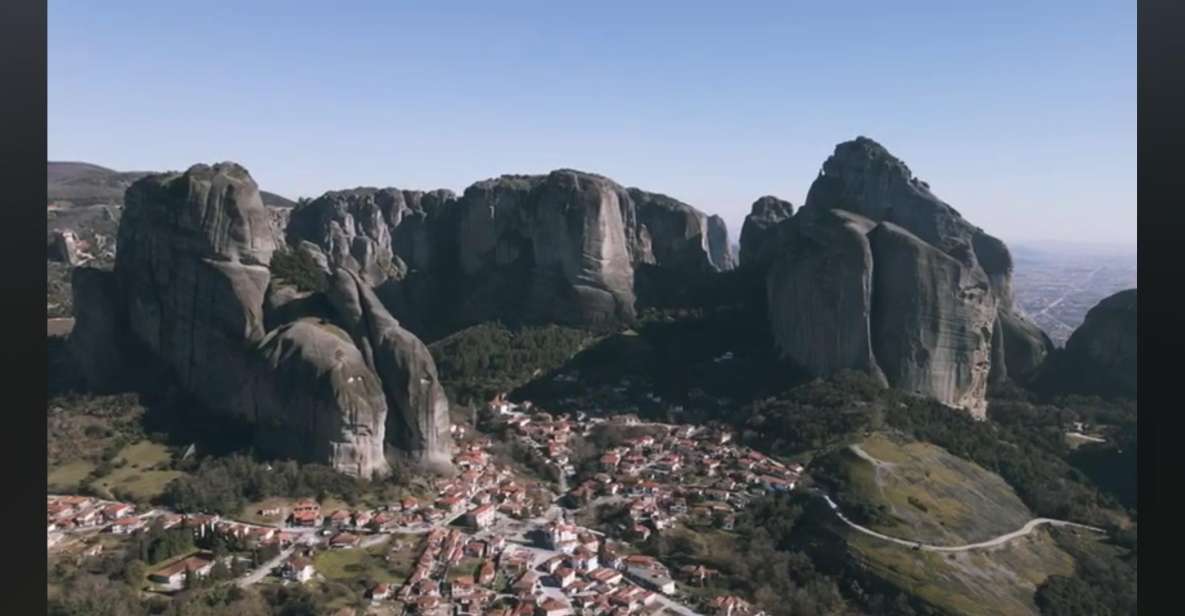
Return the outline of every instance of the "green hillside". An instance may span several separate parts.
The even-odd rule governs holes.
[[[982,541],[1019,529],[1034,516],[1002,478],[937,446],[883,433],[873,433],[854,444],[819,458],[812,467],[822,484],[834,492],[842,510],[854,521],[886,535],[937,545],[955,546]],[[836,525],[846,537],[850,558],[873,576],[943,611],[962,614],[1039,614],[1034,598],[1037,588],[1051,575],[1073,575],[1075,559],[1060,548],[1045,528],[995,547],[952,553],[938,553],[912,549]]]

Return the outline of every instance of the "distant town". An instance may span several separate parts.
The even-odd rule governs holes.
[[[75,549],[92,556],[104,547],[97,537],[134,537],[142,533],[180,528],[192,530],[195,540],[214,536],[268,551],[270,558],[260,563],[234,563],[243,556],[222,555],[223,566],[239,572],[229,584],[315,584],[323,577],[316,564],[336,552],[380,549],[387,563],[401,563],[406,574],[401,580],[375,583],[366,593],[377,613],[443,616],[479,614],[545,616],[654,614],[760,616],[764,613],[737,596],[688,593],[719,572],[702,565],[687,565],[674,570],[630,545],[689,521],[731,530],[740,511],[757,495],[795,489],[803,470],[734,443],[732,433],[721,429],[640,421],[636,416],[556,415],[497,397],[481,411],[480,425],[526,454],[532,466],[561,487],[553,503],[533,497],[540,491],[490,455],[496,440],[463,424],[454,424],[456,476],[434,481],[434,499],[406,497],[374,509],[325,508],[314,498],[293,499],[255,511],[257,522],[210,514],[173,512],[157,507],[139,512],[133,504],[80,495],[48,496],[47,543],[49,550]],[[146,575],[145,592],[171,593],[182,589],[195,578],[209,577],[220,560],[211,550],[199,549],[156,564]],[[582,443],[608,442],[577,468],[571,446],[578,436]],[[621,513],[597,528],[580,524],[607,508]],[[597,430],[612,432],[620,438],[588,439]]]

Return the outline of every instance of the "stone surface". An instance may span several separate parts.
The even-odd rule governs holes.
[[[865,370],[896,388],[927,396],[983,417],[987,381],[1009,379],[1024,382],[1033,377],[1052,348],[1046,335],[1012,310],[1012,257],[1003,242],[974,226],[930,191],[928,184],[914,176],[907,166],[874,141],[862,137],[838,145],[811,187],[802,210],[787,219],[789,207],[769,198],[754,205],[742,237],[742,264],[759,260],[763,247],[773,244],[777,259],[767,278],[768,311],[776,341],[785,354],[819,375],[847,367]],[[871,257],[866,263],[856,258],[862,247],[851,226],[819,225],[825,211],[859,216],[869,244]],[[871,338],[872,358],[846,352],[837,358],[829,348],[844,340],[844,348],[855,349],[852,339]],[[863,327],[858,317],[863,304],[872,305],[870,324]],[[871,276],[871,300],[857,292]],[[837,296],[821,299],[821,292]]]
[[[351,190],[329,192],[310,202],[294,209],[291,213],[286,231],[290,243],[306,242],[322,251],[330,268],[343,267],[359,273],[370,286],[380,285],[390,278],[402,275],[393,260],[391,232],[385,211],[390,211],[395,200],[402,202],[402,194],[394,189],[359,188]]]
[[[1037,375],[1040,368],[1055,349],[1054,343],[1035,323],[1013,310],[1001,308],[997,320],[1002,338],[999,344],[1003,353],[1004,374],[1013,380],[1023,384],[1028,382]]]
[[[340,267],[332,276],[328,293],[330,303],[336,312],[337,320],[343,324],[368,365],[380,377],[387,404],[387,439],[394,444],[397,451],[414,461],[442,470],[451,465],[452,442],[449,430],[449,403],[438,377],[435,362],[423,342],[404,328],[393,318],[358,274]]]
[[[320,298],[272,284],[268,264],[276,247],[276,233],[255,184],[246,170],[232,162],[210,166],[197,164],[185,172],[149,176],[134,183],[126,193],[114,273],[116,285],[83,273],[75,282],[77,292],[88,296],[117,295],[113,301],[93,303],[78,315],[85,325],[78,345],[92,348],[102,343],[107,323],[120,322],[118,336],[134,340],[150,358],[143,358],[165,367],[179,388],[198,399],[208,412],[231,415],[255,425],[259,449],[275,455],[325,463],[347,473],[367,477],[389,471],[383,453],[387,407],[380,385],[345,332],[327,323],[308,320]],[[124,312],[114,318],[103,312],[105,305]]]
[[[786,249],[771,265],[766,284],[769,305],[776,309],[770,311],[771,329],[784,354],[810,374],[825,375],[848,369],[866,372],[885,382],[873,353],[871,327],[874,263],[867,234],[875,224],[865,218],[838,209],[796,218],[788,228]]]
[[[723,219],[716,215],[708,216],[707,223],[708,249],[710,260],[716,270],[725,271],[738,267],[738,255],[734,252],[734,248],[729,239],[727,226]]]
[[[997,301],[982,270],[970,268],[894,224],[882,222],[868,235],[875,263],[874,274],[872,324],[874,353],[889,383],[898,389],[932,398],[950,406],[967,410],[975,417],[986,416],[986,392],[991,363],[992,332],[996,315]]]
[[[69,336],[69,347],[80,376],[90,389],[101,392],[119,391],[127,382],[127,359],[121,334],[124,329],[124,303],[114,272],[87,267],[78,267],[71,270],[71,283],[74,305],[86,307],[77,311],[74,326]]]
[[[261,341],[251,363],[247,405],[252,411],[258,447],[266,454],[295,457],[327,464],[340,471],[359,477],[369,477],[389,473],[383,447],[388,411],[380,382],[344,331],[332,324],[305,319],[284,325],[268,333]]]
[[[789,202],[768,195],[760,198],[752,204],[750,213],[746,216],[741,232],[739,258],[741,267],[766,266],[778,253],[781,247],[778,229],[781,223],[793,216],[794,206]]]
[[[722,271],[734,266],[724,223],[668,196],[623,187],[605,177],[573,170],[558,170],[545,175],[507,175],[474,183],[459,197],[447,191],[420,192],[383,189],[384,199],[376,199],[390,227],[393,259],[406,267],[404,274],[373,287],[392,312],[419,332],[435,322],[437,333],[484,321],[561,323],[589,327],[613,327],[634,320],[637,308],[636,269],[644,264],[671,271],[698,273]]]
[[[1115,294],[1101,301],[1088,312],[1083,324],[1076,329],[1067,342],[1064,352],[1067,360],[1066,366],[1076,373],[1066,376],[1078,380],[1082,385],[1079,389],[1133,396],[1137,393],[1138,340],[1137,335],[1138,310],[1136,289],[1129,289]]]
[[[266,266],[275,247],[267,213],[259,197],[258,189],[246,170],[231,162],[213,166],[195,165],[184,173],[148,176],[129,187],[119,230],[119,245],[115,267],[127,307],[127,323],[133,335],[172,369],[182,389],[192,393],[212,408],[242,414],[236,399],[243,394],[246,376],[246,345],[263,337],[263,300],[270,276]]]

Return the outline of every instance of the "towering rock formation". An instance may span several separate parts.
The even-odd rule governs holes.
[[[467,324],[491,320],[514,322],[551,322],[594,327],[611,327],[634,320],[638,299],[636,273],[643,266],[659,272],[705,273],[730,269],[734,264],[724,222],[667,196],[621,186],[606,177],[572,170],[558,170],[543,176],[507,175],[474,183],[459,197],[447,191],[417,192],[394,189],[360,189],[329,194],[293,213],[288,232],[289,244],[314,245],[325,255],[325,270],[339,266],[360,274],[399,318],[415,330],[441,333]],[[373,220],[373,209],[381,211],[389,229],[389,242],[376,232],[348,233],[344,221]],[[386,282],[368,273],[365,261],[356,255],[378,255],[377,262],[389,257],[396,266]],[[360,246],[350,259],[340,247],[347,244]]]
[[[969,267],[893,223],[881,222],[869,234],[874,263],[873,311],[871,325],[874,336],[874,352],[887,379],[894,387],[933,398],[981,417],[986,415],[986,393],[990,368],[992,330],[996,316],[997,299],[991,294],[986,276],[981,269]]]
[[[270,276],[267,266],[276,243],[257,186],[244,168],[229,162],[213,166],[195,165],[185,172],[147,176],[133,184],[125,194],[125,208],[119,229],[115,269],[127,307],[127,322],[132,334],[173,371],[181,388],[195,395],[212,408],[245,414],[241,401],[248,373],[247,346],[263,337],[262,301]]]
[[[873,352],[871,323],[873,304],[873,255],[867,235],[875,223],[861,216],[841,210],[821,210],[805,215],[787,230],[786,252],[773,262],[767,278],[767,293],[771,314],[771,328],[784,353],[817,374],[828,374],[847,369],[863,371],[886,383]]]
[[[958,212],[932,194],[927,184],[914,177],[907,166],[874,141],[862,137],[838,145],[811,187],[804,208],[786,221],[762,225],[773,207],[755,208],[741,249],[743,254],[758,254],[775,234],[778,253],[767,276],[768,308],[776,340],[784,354],[810,372],[824,375],[843,369],[863,370],[897,388],[933,398],[981,417],[986,413],[985,393],[989,378],[1027,379],[1052,348],[1041,331],[1012,310],[1011,257],[1003,243],[963,219]],[[871,353],[866,352],[865,339],[870,341]]]
[[[329,299],[369,367],[378,375],[387,403],[386,430],[399,451],[417,462],[441,469],[450,465],[451,443],[449,432],[448,400],[438,378],[435,364],[426,346],[415,336],[400,326],[379,301],[370,287],[353,271],[340,268],[334,272],[329,292]]]
[[[384,435],[389,414],[379,378],[368,365],[344,331],[329,323],[299,319],[271,331],[261,340],[253,357],[248,403],[257,432],[257,445],[262,451],[278,455],[296,456],[327,464],[344,473],[362,477],[386,474],[389,470],[384,454]]]
[[[83,381],[91,390],[101,392],[118,391],[126,385],[125,369],[128,364],[124,342],[118,334],[124,329],[124,304],[115,275],[109,271],[88,267],[76,267],[71,272],[71,283],[74,306],[77,306],[75,324],[70,334],[70,349],[76,366]]]
[[[290,214],[286,234],[295,242],[307,240],[324,254],[324,259],[330,267],[344,267],[359,273],[370,286],[380,285],[391,277],[402,275],[400,264],[393,257],[390,229],[384,212],[390,210],[396,201],[402,202],[402,194],[390,189],[359,188],[353,190],[329,192],[308,204],[297,208]]]
[[[88,360],[83,373],[93,382],[112,382],[123,359],[121,342],[130,341],[166,369],[178,386],[201,401],[209,412],[230,414],[254,425],[257,447],[266,453],[327,463],[346,473],[366,477],[388,473],[383,444],[390,435],[396,450],[440,466],[449,464],[448,404],[436,380],[435,367],[423,344],[400,328],[374,297],[367,278],[383,280],[391,249],[385,212],[369,194],[330,195],[295,220],[295,226],[324,232],[326,251],[315,245],[305,247],[320,254],[327,269],[353,271],[352,304],[336,293],[332,302],[320,293],[300,292],[272,277],[268,266],[276,246],[276,232],[249,172],[232,162],[211,166],[197,164],[185,172],[149,176],[134,183],[126,193],[114,274],[80,269],[74,276],[74,294],[84,301],[71,345]]]
[[[750,214],[746,216],[740,235],[740,265],[746,267],[765,266],[773,259],[781,245],[778,232],[779,225],[794,215],[794,206],[789,202],[768,195],[760,198],[752,204]]]
[[[1049,371],[1053,385],[1061,390],[1112,395],[1137,396],[1137,365],[1138,349],[1137,326],[1137,289],[1129,289],[1115,294],[1102,300],[1088,312],[1084,321],[1073,333],[1067,342],[1065,349],[1059,352]]]
[[[707,227],[708,247],[710,260],[715,269],[722,271],[734,269],[738,264],[738,256],[735,252],[728,236],[727,226],[723,219],[715,214],[707,218]]]

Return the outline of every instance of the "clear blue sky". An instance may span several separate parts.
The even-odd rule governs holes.
[[[221,2],[49,2],[48,149],[51,160],[84,160],[123,170],[182,169],[195,162],[234,160],[244,164],[264,188],[295,198],[358,185],[462,189],[471,182],[505,173],[535,173],[566,166],[605,174],[622,183],[669,194],[727,219],[734,242],[751,201],[773,193],[799,205],[833,145],[862,134],[880,141],[974,223],[1008,240],[1043,239],[1135,243],[1136,235],[1136,2],[737,2],[429,2]]]

